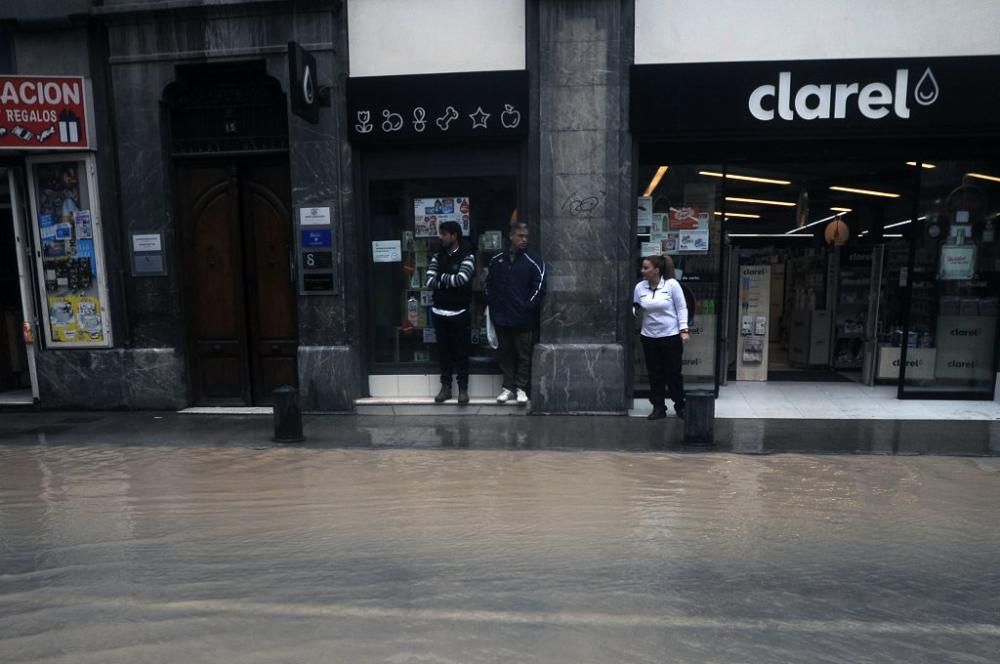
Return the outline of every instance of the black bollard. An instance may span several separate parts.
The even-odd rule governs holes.
[[[278,388],[273,391],[274,442],[283,443],[293,443],[305,441],[303,433],[301,408],[299,402],[299,394],[297,388],[286,385]]]
[[[700,389],[686,392],[685,397],[686,404],[684,424],[684,446],[710,447],[714,445],[714,427],[715,395],[713,390]]]

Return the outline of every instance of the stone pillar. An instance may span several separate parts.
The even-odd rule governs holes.
[[[533,410],[544,413],[623,413],[626,409],[626,367],[625,334],[629,314],[631,270],[629,262],[631,237],[632,145],[627,129],[628,66],[633,52],[632,0],[548,0],[537,3],[539,40],[538,79],[540,218],[540,251],[548,266],[548,290],[541,318],[541,339],[534,352],[532,395]]]
[[[331,107],[320,109],[319,122],[315,125],[289,114],[289,149],[293,215],[296,221],[300,207],[330,207],[335,267],[333,295],[298,295],[299,334],[298,369],[302,409],[306,411],[340,412],[354,410],[354,399],[362,395],[363,375],[359,310],[365,300],[358,291],[357,279],[344,277],[361,271],[357,236],[358,230],[353,218],[353,198],[351,152],[344,123],[345,83],[348,69],[346,15],[341,5],[328,12],[296,16],[296,36],[307,49],[313,43],[325,45],[311,50],[317,61],[319,86],[330,86]],[[277,69],[284,67],[283,88],[288,89],[286,58],[282,55]]]

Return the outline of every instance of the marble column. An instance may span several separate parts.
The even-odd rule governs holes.
[[[539,64],[540,250],[548,265],[548,290],[541,317],[541,342],[536,346],[533,364],[532,403],[536,413],[623,413],[626,409],[625,323],[629,308],[631,195],[632,147],[627,128],[628,67],[632,51],[632,2],[624,0],[564,0],[538,2]]]
[[[329,86],[330,107],[320,109],[319,123],[311,124],[295,116],[289,116],[289,147],[293,215],[302,207],[329,207],[331,211],[334,257],[334,293],[322,295],[298,295],[299,329],[298,371],[303,410],[307,411],[340,412],[353,410],[355,399],[361,396],[366,387],[362,366],[363,360],[359,311],[364,299],[359,290],[359,280],[352,277],[362,270],[362,259],[353,212],[352,161],[344,123],[345,83],[348,70],[346,15],[340,10],[322,16],[321,22],[298,26],[300,35],[311,29],[315,43],[331,44],[331,48],[312,51],[317,61],[319,86]]]

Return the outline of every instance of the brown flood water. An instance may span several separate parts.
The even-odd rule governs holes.
[[[189,448],[0,446],[0,662],[132,663],[137,662],[369,662],[418,663],[517,662],[997,662],[1000,640],[1000,460],[913,457],[680,455],[667,453]]]

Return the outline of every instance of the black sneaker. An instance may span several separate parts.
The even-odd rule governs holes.
[[[656,406],[653,410],[647,417],[648,420],[657,420],[666,418],[667,415],[665,406]]]
[[[458,398],[457,400],[459,405],[465,405],[469,403],[469,396],[467,388],[461,388],[460,386],[458,393]]]
[[[435,396],[434,401],[437,403],[441,403],[448,400],[452,398],[452,391],[450,385],[442,385],[442,386],[437,396]]]

